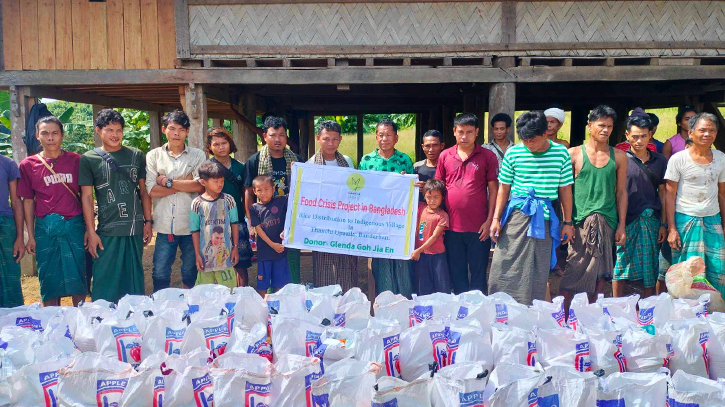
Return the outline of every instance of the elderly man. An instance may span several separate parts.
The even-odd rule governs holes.
[[[587,292],[592,302],[596,299],[596,293],[603,293],[605,280],[612,278],[613,258],[612,252],[613,242],[620,246],[625,243],[625,222],[627,210],[627,159],[624,152],[609,145],[609,141],[616,119],[616,114],[612,108],[602,105],[592,110],[589,117],[588,128],[591,136],[585,145],[569,149],[575,178],[573,189],[573,219],[575,226],[573,238],[569,247],[567,263],[559,286],[567,301],[567,307],[574,293]]]
[[[667,194],[666,209],[669,228],[668,241],[672,251],[672,262],[676,263],[684,261],[693,256],[699,256],[705,259],[706,279],[725,297],[725,241],[723,235],[724,224],[721,215],[725,208],[725,154],[717,150],[711,148],[717,135],[719,125],[718,120],[714,115],[707,113],[700,113],[693,116],[688,123],[689,137],[692,141],[692,145],[680,152],[673,154],[669,161],[665,175],[667,186]]]
[[[313,284],[317,287],[339,284],[345,292],[358,285],[357,262],[357,257],[348,255],[319,252],[312,252],[313,264]],[[307,162],[319,165],[333,166],[354,168],[352,161],[349,157],[340,153],[338,149],[342,139],[341,134],[341,126],[336,122],[329,119],[318,124],[316,140],[320,148]]]
[[[565,121],[565,113],[561,108],[552,107],[544,111],[547,121],[547,126],[546,137],[555,143],[561,144],[568,148],[569,148],[569,144],[567,141],[558,138],[558,133]]]
[[[489,293],[504,291],[523,304],[531,304],[534,299],[545,300],[549,271],[556,262],[556,249],[562,241],[569,241],[574,233],[571,220],[573,179],[571,161],[566,147],[553,142],[544,135],[547,127],[546,116],[540,111],[524,113],[516,122],[517,133],[523,142],[510,148],[504,157],[499,175],[500,183],[493,220],[490,231],[491,237],[497,244],[491,265]],[[559,228],[560,221],[551,203],[557,199],[561,202],[564,227]]]
[[[414,173],[412,161],[409,156],[395,149],[395,145],[398,141],[397,126],[391,119],[382,119],[376,127],[376,140],[379,147],[374,151],[363,156],[359,165],[359,170],[369,170],[410,174]],[[410,297],[413,289],[411,260],[395,260],[379,258],[372,258],[372,269],[377,294],[387,290]]]

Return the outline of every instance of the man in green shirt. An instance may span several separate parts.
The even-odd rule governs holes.
[[[363,156],[359,165],[359,170],[367,170],[410,174],[414,174],[413,163],[409,156],[395,149],[395,145],[398,141],[397,126],[391,119],[383,119],[376,127],[376,138],[379,148]],[[376,295],[389,290],[396,294],[401,294],[407,297],[411,296],[413,287],[412,280],[412,269],[410,260],[396,260],[380,258],[372,258],[372,271],[375,281]]]
[[[573,234],[571,218],[572,202],[571,186],[573,182],[571,162],[567,149],[563,145],[550,141],[545,135],[547,127],[546,117],[540,110],[523,114],[516,122],[516,130],[523,142],[508,149],[503,159],[499,175],[499,187],[494,215],[489,234],[497,244],[492,261],[490,273],[489,294],[501,291],[509,294],[520,303],[530,305],[534,299],[545,300],[549,269],[556,263],[556,249],[561,241],[567,242]],[[561,202],[564,224],[560,231],[557,214],[552,205],[552,201],[557,199]]]
[[[86,224],[88,249],[93,259],[93,280],[91,294],[93,300],[102,299],[115,302],[126,294],[141,295],[145,293],[142,259],[143,248],[152,239],[151,200],[145,187],[146,161],[143,153],[135,148],[122,146],[124,119],[116,110],[102,109],[96,118],[95,129],[102,141],[102,147],[87,152],[80,158],[79,180],[82,196],[83,215]],[[94,221],[94,191],[98,206],[98,225]]]

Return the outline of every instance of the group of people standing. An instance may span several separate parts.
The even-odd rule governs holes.
[[[388,290],[405,295],[480,290],[486,293],[507,292],[524,305],[546,297],[550,272],[561,275],[560,289],[568,300],[577,292],[600,293],[606,281],[612,279],[614,296],[623,295],[623,280],[644,280],[645,296],[654,293],[668,266],[696,255],[705,258],[708,281],[725,295],[725,243],[720,213],[725,207],[725,154],[711,148],[719,126],[717,118],[686,105],[677,115],[679,133],[660,146],[653,143],[658,118],[637,108],[626,121],[626,145],[609,146],[617,114],[608,106],[597,106],[588,117],[589,137],[584,145],[572,148],[556,136],[566,117],[559,108],[523,113],[516,121],[516,131],[522,142],[514,145],[508,136],[514,121],[505,113],[492,116],[489,143],[478,145],[479,119],[469,112],[456,116],[452,130],[457,144],[447,147],[442,132],[430,129],[421,139],[425,159],[414,164],[410,157],[395,148],[398,138],[397,124],[387,118],[376,125],[377,149],[361,158],[358,169],[418,175],[421,194],[415,248],[411,260],[371,259],[376,293]],[[248,269],[252,266],[252,242],[256,236],[258,267],[256,286],[261,293],[300,281],[300,252],[281,245],[292,164],[302,159],[287,147],[287,124],[282,117],[267,116],[262,129],[263,146],[244,163],[232,158],[237,146],[224,128],[213,128],[206,137],[205,152],[186,145],[190,122],[182,110],[165,114],[162,129],[168,143],[147,153],[122,145],[124,118],[116,111],[104,108],[95,119],[95,129],[103,145],[81,155],[62,150],[63,124],[53,116],[39,119],[35,131],[43,151],[22,161],[18,168],[11,159],[0,157],[0,307],[23,304],[18,263],[25,252],[36,255],[43,305],[58,305],[61,297],[71,296],[75,305],[90,292],[92,299],[115,301],[127,294],[144,294],[143,248],[156,235],[152,275],[154,291],[169,287],[172,266],[180,249],[182,286],[206,283],[249,285]],[[340,284],[344,291],[359,285],[358,258],[347,255],[312,252],[313,285]],[[307,162],[353,168],[352,160],[339,152],[343,132],[337,122],[323,120],[316,130],[317,151]],[[491,244],[495,244],[489,279],[487,273]]]

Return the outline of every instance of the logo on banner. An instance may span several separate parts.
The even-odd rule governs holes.
[[[554,394],[544,397],[539,397],[537,401],[538,403],[538,407],[559,407],[561,406],[559,400],[558,394]]]
[[[323,376],[323,372],[322,371],[316,372],[305,376],[305,383],[306,407],[313,407],[311,388],[312,384],[318,380]]]
[[[16,318],[16,326],[33,330],[34,331],[43,332],[44,330],[42,324],[40,320],[36,320],[29,316],[21,317]]]
[[[638,323],[642,326],[644,330],[653,335],[655,334],[655,328],[653,324],[654,307],[649,308],[640,309],[638,315]]]
[[[461,333],[453,331],[448,331],[447,346],[448,356],[447,365],[455,364],[455,359],[459,346],[461,337]]]
[[[165,389],[165,384],[163,376],[155,377],[154,384],[153,403],[153,407],[163,407],[163,400]]]
[[[617,399],[615,400],[597,400],[597,402],[596,407],[626,407],[626,405],[624,399]]]
[[[397,398],[395,398],[391,400],[383,403],[377,403],[373,402],[372,405],[372,407],[398,407],[398,402]]]
[[[499,322],[502,323],[507,324],[508,318],[508,312],[507,305],[505,304],[495,304],[495,308],[496,312],[495,322]]]
[[[230,336],[227,324],[226,323],[216,327],[202,328],[206,343],[207,348],[212,352],[215,358],[224,354],[226,349],[227,341]]]
[[[51,372],[45,372],[39,374],[39,381],[43,391],[45,403],[45,407],[56,407],[57,405],[56,397],[55,393],[58,382],[58,374],[56,370]]]
[[[709,366],[708,368],[709,360],[709,356],[707,348],[707,343],[709,339],[709,332],[701,332],[699,338],[699,343],[702,348],[703,352],[703,358],[706,370],[707,371],[709,377]]]
[[[397,334],[392,336],[383,338],[384,361],[387,375],[392,377],[396,377],[400,378],[400,369],[399,350],[400,346],[399,339],[399,334]]]
[[[316,332],[306,331],[305,342],[306,356],[308,357],[313,356],[316,349],[319,343],[321,333]]]
[[[135,324],[125,327],[111,327],[111,331],[117,346],[117,354],[120,361],[136,365],[140,363],[141,357],[141,335]]]
[[[346,184],[351,191],[358,192],[363,188],[365,184],[365,179],[360,173],[354,173],[349,175],[347,179]]]
[[[252,354],[257,354],[268,359],[272,363],[272,352],[271,345],[267,341],[265,336],[263,338],[248,347],[247,353]]]
[[[538,405],[538,389],[534,388],[529,394],[527,399],[528,405],[528,407],[537,407]]]
[[[235,309],[236,303],[230,302],[225,304],[225,308],[227,309],[227,323],[229,332],[233,331],[235,316]]]
[[[345,312],[340,314],[334,314],[333,319],[333,326],[340,327],[344,327],[346,322],[346,316]]]
[[[575,345],[576,350],[575,355],[575,369],[580,372],[587,372],[591,371],[591,365],[589,347],[589,342],[583,342]]]
[[[245,397],[245,407],[269,407],[271,402],[270,393],[271,383],[265,384],[257,384],[251,383],[248,381],[246,382]]]
[[[570,307],[569,314],[568,325],[574,330],[576,330],[578,325],[578,320],[573,309],[571,308]]]
[[[185,327],[181,329],[177,330],[172,329],[167,326],[165,334],[165,351],[167,355],[180,354],[180,346],[183,341],[186,329]]]
[[[468,308],[463,306],[460,306],[457,315],[457,319],[460,320],[465,318],[468,316],[469,312]]]
[[[565,318],[565,313],[563,308],[562,308],[556,312],[551,314],[552,316],[556,321],[560,327],[567,327],[567,324]]]
[[[533,367],[536,365],[536,361],[537,351],[536,342],[527,342],[527,365]]]
[[[192,387],[195,401],[197,407],[214,407],[213,396],[213,385],[209,374],[208,373],[202,377],[198,378],[192,378]]]
[[[467,393],[459,393],[459,399],[460,407],[484,407],[483,400],[483,391],[474,391]]]
[[[120,379],[116,380],[98,380],[97,383],[97,394],[96,392],[97,407],[118,407],[122,395],[128,383],[128,379]]]
[[[448,363],[448,347],[447,343],[448,339],[446,330],[442,331],[436,332],[430,332],[430,336],[432,347],[433,352],[434,360],[437,364],[439,368],[445,367]]]
[[[312,397],[313,407],[331,407],[331,405],[329,401],[329,395],[327,394],[322,394],[320,395],[312,395]]]
[[[621,351],[622,343],[621,339],[621,335],[617,335],[614,341],[614,343],[617,347],[614,353],[614,357],[618,364],[620,372],[627,372],[626,360],[625,356]]]

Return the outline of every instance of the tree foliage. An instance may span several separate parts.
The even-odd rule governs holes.
[[[394,121],[398,126],[399,131],[415,126],[416,114],[368,114],[363,116],[363,127],[365,133],[374,133],[377,123],[383,119],[388,118]],[[332,120],[340,124],[343,133],[357,133],[357,116],[317,116],[315,119],[315,126],[319,125],[320,122],[324,120]]]

